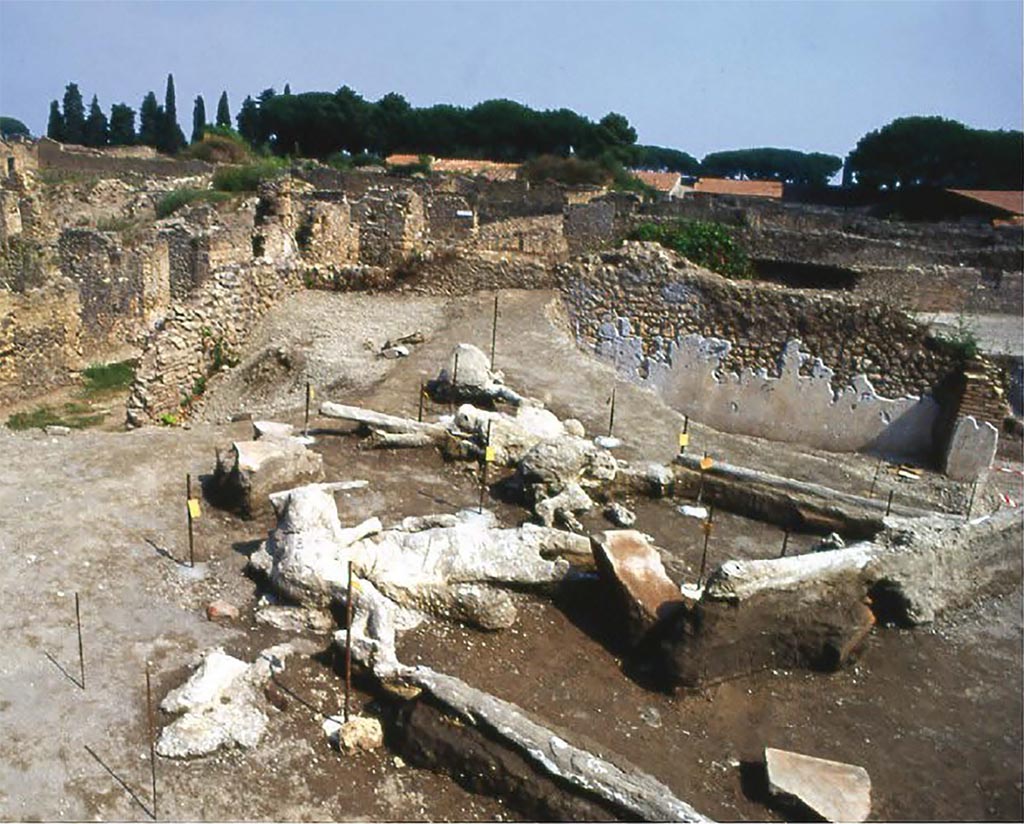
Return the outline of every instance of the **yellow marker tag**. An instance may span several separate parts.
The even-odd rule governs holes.
[[[315,398],[315,390],[311,385],[309,388],[309,396],[311,400]]]
[[[189,514],[192,519],[199,519],[201,516],[201,512],[199,500],[192,498],[187,501],[188,510]]]
[[[701,470],[706,470],[710,468],[714,465],[714,460],[710,457],[705,457],[700,460],[699,466]]]
[[[689,445],[689,433],[679,433],[679,447],[685,447]]]
[[[713,523],[709,520],[705,520],[703,524],[703,529],[705,534],[710,535],[713,530]]]
[[[485,462],[491,463],[495,461],[495,448],[492,446],[487,446],[485,449]]]

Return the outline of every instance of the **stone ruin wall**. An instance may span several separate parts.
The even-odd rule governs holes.
[[[219,368],[230,364],[245,342],[254,324],[269,308],[303,287],[303,268],[298,266],[282,266],[267,260],[254,264],[224,267],[214,272],[188,301],[173,307],[158,333],[152,336],[142,355],[127,405],[127,420],[131,427],[160,422],[163,415],[173,416],[176,420],[187,416],[192,404],[200,402],[205,382],[214,376]]]
[[[152,177],[178,177],[213,173],[214,167],[210,164],[196,160],[180,160],[158,155],[154,152],[137,152],[138,147],[131,147],[128,152],[108,149],[91,149],[87,147],[64,145],[43,137],[35,145],[38,168],[48,170],[57,175],[71,175],[88,173],[114,177],[129,174],[137,174]]]
[[[138,334],[166,313],[169,302],[183,303],[221,270],[286,261],[306,266],[306,285],[331,289],[392,288],[456,295],[477,288],[543,288],[552,286],[556,276],[546,263],[608,242],[639,217],[634,197],[617,193],[594,199],[596,192],[451,177],[438,182],[365,175],[342,175],[342,179],[360,178],[360,191],[314,190],[302,182],[279,181],[258,203],[254,198],[233,211],[204,206],[191,207],[126,247],[113,236],[88,238],[64,234],[64,262],[79,289],[79,354],[97,341],[111,342]],[[839,317],[831,334],[817,333],[818,323],[806,319],[794,325],[801,338],[814,344],[841,382],[863,369],[883,393],[921,392],[935,381],[935,369],[919,357],[906,362],[871,341],[853,339],[844,346],[847,321]],[[750,345],[751,336],[767,338],[772,318],[756,322],[752,333],[743,334],[742,312],[734,318],[737,332],[725,368],[750,363],[772,369],[786,337]],[[652,315],[637,318],[642,338],[691,327],[710,330],[729,318],[701,324],[694,318],[673,325]],[[934,290],[928,308],[947,303],[970,289],[963,271],[940,273],[943,286]],[[6,181],[3,204],[6,224],[38,219],[11,181]],[[893,279],[864,275],[865,294],[893,293]],[[406,281],[390,279],[389,270],[419,260],[430,265]],[[799,222],[803,213],[771,204],[768,208]],[[735,222],[759,223],[749,212],[732,210]],[[668,213],[676,204],[653,204],[646,209]],[[916,270],[905,279],[919,286],[925,281]],[[113,316],[123,309],[131,320],[119,324]],[[717,218],[730,214],[726,208],[715,206]],[[1012,273],[1003,280],[1016,289]],[[458,260],[445,250],[456,247]],[[836,222],[834,212],[821,219]],[[10,313],[3,321],[12,329]],[[722,316],[737,315],[731,307]],[[54,316],[69,311],[66,304]]]
[[[694,266],[655,245],[627,243],[623,250],[589,256],[559,267],[556,273],[582,340],[596,345],[598,329],[607,317],[628,316],[635,333],[643,339],[645,354],[651,354],[665,342],[694,333],[709,337],[716,335],[728,338],[734,345],[721,366],[728,371],[765,368],[774,371],[777,358],[788,340],[800,339],[811,357],[820,357],[835,373],[836,381],[846,384],[857,374],[865,374],[881,394],[891,397],[926,394],[956,368],[954,357],[929,344],[927,330],[899,311],[885,305],[807,290],[796,290],[755,282],[730,280]]]
[[[620,251],[587,256],[556,268],[556,275],[579,340],[613,362],[625,378],[648,384],[678,410],[720,429],[843,451],[866,449],[933,459],[944,445],[942,406],[929,396],[959,375],[962,366],[954,354],[935,346],[924,328],[904,314],[885,305],[840,296],[727,279],[698,268],[655,245],[629,243]]]
[[[153,235],[129,247],[116,233],[70,228],[62,233],[59,242],[59,265],[61,273],[75,285],[79,295],[83,347],[96,352],[116,348],[135,339],[142,328],[156,320],[168,304],[169,262],[167,245]]]
[[[80,304],[77,291],[68,281],[60,281],[23,293],[0,288],[0,403],[8,403],[47,392],[70,381],[70,372],[86,365],[82,357]]]
[[[423,198],[411,189],[394,192],[387,190],[372,190],[351,205],[352,220],[358,225],[358,239],[359,261],[367,265],[386,267],[398,264],[410,254],[423,248],[427,229]]]
[[[572,254],[611,248],[639,223],[678,220],[706,220],[730,225],[753,260],[805,263],[847,270],[854,276],[854,295],[894,303],[915,311],[957,311],[1017,314],[1022,310],[1022,230],[977,224],[922,224],[885,221],[828,208],[791,205],[753,199],[703,198],[643,204],[633,195],[613,193],[586,203],[569,205],[565,212],[565,236]]]

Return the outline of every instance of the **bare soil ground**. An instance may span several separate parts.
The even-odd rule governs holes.
[[[242,572],[247,555],[271,526],[269,520],[245,522],[207,506],[197,526],[198,569],[188,569],[183,497],[185,472],[199,478],[212,470],[215,446],[250,436],[247,422],[125,432],[83,431],[62,438],[0,430],[4,469],[0,477],[0,628],[4,642],[0,677],[0,819],[148,820],[148,773],[143,670],[150,661],[157,701],[183,679],[197,652],[217,644],[246,658],[287,636],[253,623],[258,586]],[[1019,578],[1010,596],[985,600],[924,630],[876,630],[858,667],[838,673],[764,672],[693,695],[667,696],[623,674],[621,642],[596,580],[576,583],[552,599],[522,595],[520,625],[495,635],[440,623],[427,624],[402,639],[400,655],[432,664],[524,706],[574,739],[636,762],[708,815],[728,819],[769,819],[752,763],[766,744],[863,764],[875,783],[874,819],[1021,819],[1021,599]],[[493,820],[517,817],[495,800],[465,792],[448,779],[403,765],[386,752],[346,759],[326,747],[318,714],[339,710],[342,686],[327,654],[294,657],[280,678],[284,709],[272,709],[269,733],[259,747],[189,762],[159,761],[160,818],[176,820]],[[404,360],[383,362],[361,347],[360,317],[372,318],[377,338],[413,332],[386,298],[305,295],[290,327],[288,304],[275,311],[280,331],[256,338],[262,347],[283,343],[317,320],[316,302],[324,297],[323,323],[337,323],[339,347],[323,346],[315,382],[334,399],[415,416],[418,390],[458,339],[489,348],[491,295],[481,295],[430,306],[428,340]],[[576,350],[549,293],[503,293],[496,360],[512,386],[545,400],[560,416],[577,416],[595,433],[606,430],[612,371]],[[358,451],[350,438],[320,434],[316,448],[323,451],[329,479],[367,478],[370,487],[338,497],[345,523],[377,513],[384,521],[478,504],[477,474],[426,451]],[[878,461],[862,456],[836,456],[690,426],[694,445],[722,459],[862,493],[870,486]],[[669,460],[682,418],[644,390],[618,385],[615,433],[624,439],[622,458]],[[656,534],[672,575],[690,576],[699,560],[698,529],[661,502],[635,502],[641,529]],[[768,558],[782,546],[779,529],[723,515],[711,545],[713,564],[734,554]],[[882,475],[904,501],[962,508],[966,490],[936,475],[906,485]],[[88,689],[78,689],[73,593],[81,596]],[[230,625],[207,622],[203,608],[217,597],[241,606],[242,619]],[[231,375],[211,381],[209,409],[223,401],[225,414],[245,396],[216,395]],[[523,510],[491,500],[503,523],[519,523]],[[86,744],[138,795],[136,802],[85,749]],[[307,373],[291,369],[280,386],[302,387]],[[291,389],[287,421],[301,422],[299,399]],[[996,498],[983,489],[974,511],[994,507]],[[793,536],[792,552],[805,549],[810,536]],[[1020,495],[1019,474],[1000,478]]]

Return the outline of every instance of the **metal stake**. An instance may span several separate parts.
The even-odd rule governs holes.
[[[346,636],[345,661],[345,686],[344,719],[345,723],[349,722],[350,712],[351,670],[351,647],[353,612],[353,564],[351,559],[348,563],[348,583],[346,605],[346,625],[347,629]]]
[[[80,673],[81,687],[84,692],[86,683],[85,678],[84,656],[83,647],[83,642],[80,613],[79,595],[76,591],[75,596],[75,607],[80,665]]]
[[[699,485],[696,502],[699,506],[702,502],[702,499],[704,488],[705,471],[702,466],[700,468]],[[708,453],[705,449],[704,456],[705,460],[708,456]]]
[[[459,361],[459,352],[456,348],[454,359],[454,364],[452,380],[452,387],[454,388],[457,384],[458,371]]]
[[[878,477],[881,470],[882,464],[883,462],[881,458],[877,464],[869,492],[869,498],[873,498],[875,488]]]
[[[490,447],[491,431],[491,427],[492,421],[488,420],[485,448],[484,452],[481,479],[480,496],[478,508],[478,512],[482,514],[487,487],[488,471],[489,463],[487,459],[487,453]]]
[[[156,768],[155,738],[152,709],[151,682],[148,660],[146,666],[146,690],[147,712],[147,722],[150,752],[151,774],[151,782],[153,805],[153,819],[157,820],[157,808],[158,800],[157,791]]]
[[[497,291],[494,297],[494,303],[492,331],[490,367],[493,372],[495,367],[494,363],[495,359],[496,343],[496,335],[498,315],[498,305],[499,299]]]
[[[187,494],[187,510],[190,566],[194,568],[194,534],[192,510],[189,502],[192,500],[191,479],[191,475],[187,474],[186,478]]]
[[[967,519],[970,519],[972,513],[973,507],[974,502],[978,484],[977,480],[975,480],[972,485],[972,490],[966,515]]]
[[[890,490],[889,492],[887,506],[885,514],[886,516],[890,516],[892,505],[894,494],[894,490]]]
[[[712,504],[709,508],[709,512],[708,517],[704,524],[704,528],[705,534],[702,555],[700,570],[698,580],[698,588],[700,588],[703,584],[708,552],[708,545],[713,523],[714,508]]]
[[[780,558],[785,556],[787,551],[788,542],[790,537],[790,530],[786,529],[784,533],[784,538],[780,555]]]
[[[418,418],[417,417],[418,422],[422,422],[423,418],[424,399],[425,389],[424,382],[421,378],[420,385],[419,395]]]
[[[610,402],[610,412],[608,430],[608,437],[612,437],[615,413],[616,395],[616,387],[613,386]]]
[[[311,391],[311,386],[309,381],[306,382],[305,403],[305,420],[303,434],[304,436],[308,436],[309,413],[310,409]]]

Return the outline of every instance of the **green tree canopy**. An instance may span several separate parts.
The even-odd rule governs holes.
[[[159,106],[154,92],[150,91],[144,98],[140,107],[139,142],[147,146],[157,147],[164,115],[163,109]]]
[[[201,95],[195,97],[193,113],[193,122],[191,138],[190,142],[194,144],[202,141],[206,126],[205,104]]]
[[[260,114],[255,102],[250,96],[247,96],[243,102],[236,119],[238,127],[238,132],[251,144],[255,145],[257,141]]]
[[[63,133],[65,142],[73,144],[82,144],[85,136],[85,109],[82,97],[77,84],[71,83],[67,85],[63,99]]]
[[[569,110],[537,111],[511,100],[488,100],[469,108],[443,104],[414,109],[400,94],[390,93],[373,103],[345,85],[333,93],[321,92],[278,95],[267,89],[239,115],[239,131],[256,146],[266,143],[278,154],[297,153],[323,158],[342,152],[354,156],[369,152],[383,156],[395,152],[444,157],[464,157],[516,162],[546,154],[567,157],[572,147],[581,157],[595,159],[610,151],[619,152],[635,144],[636,134],[624,116],[610,113],[597,124]]]
[[[990,131],[970,128],[957,121],[936,116],[922,117],[916,116],[898,119],[862,137],[847,159],[848,173],[858,185],[873,189],[885,188],[892,189],[910,186],[965,187],[1018,190],[1024,187],[1022,163],[1024,156],[1024,134],[1019,131]]]
[[[638,145],[631,147],[627,164],[632,168],[656,171],[672,171],[688,175],[695,175],[699,173],[700,163],[690,154],[674,149],[655,146]]]
[[[13,137],[31,137],[30,129],[21,121],[15,118],[4,116],[0,116],[0,137],[6,138]]]
[[[839,157],[821,153],[806,153],[794,150],[765,147],[709,153],[700,163],[700,173],[711,176],[773,180],[796,184],[819,186],[827,186],[829,179],[844,165]]]
[[[124,103],[112,105],[109,123],[109,140],[111,145],[118,146],[132,145],[135,141],[135,111]]]
[[[91,102],[84,132],[84,145],[95,147],[106,146],[109,140],[109,129],[107,119],[99,105],[97,96],[94,95]]]
[[[230,113],[227,92],[223,91],[219,99],[217,109],[215,122],[217,127],[222,128],[231,128],[232,123]]]
[[[175,153],[186,145],[186,140],[177,120],[175,90],[174,86],[173,75],[169,74],[167,80],[165,95],[165,102],[157,138],[157,149],[169,153]]]
[[[53,140],[63,142],[65,129],[64,124],[64,120],[58,100],[53,100],[50,105],[47,129],[47,136]]]

